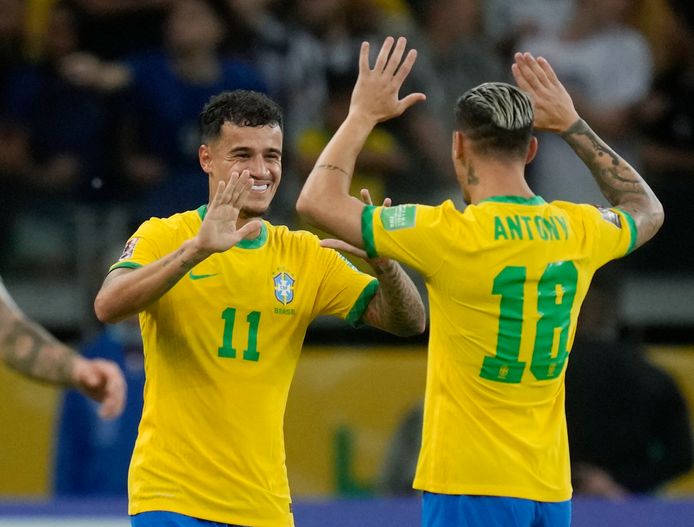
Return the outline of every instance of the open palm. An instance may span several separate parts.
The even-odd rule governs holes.
[[[211,253],[222,252],[227,250],[249,235],[258,234],[260,227],[260,221],[252,221],[237,230],[237,223],[240,211],[244,204],[251,189],[253,182],[248,170],[241,173],[233,172],[227,182],[220,181],[216,192],[209,206],[197,237],[200,245],[203,249]]]

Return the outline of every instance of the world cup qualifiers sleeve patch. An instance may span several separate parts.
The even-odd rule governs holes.
[[[135,237],[128,240],[120,257],[119,256],[119,261],[130,258],[133,256],[135,248],[140,238]]]
[[[623,227],[622,226],[621,219],[619,215],[614,211],[610,209],[597,206],[598,209],[602,215],[603,219],[613,224],[619,228]]]
[[[389,231],[413,227],[415,225],[416,211],[416,205],[406,204],[408,205],[400,205],[393,207],[385,207],[381,209],[381,218],[384,229]]]

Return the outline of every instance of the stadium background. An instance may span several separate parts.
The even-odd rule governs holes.
[[[315,525],[356,526],[418,525],[418,497],[392,498],[382,496],[378,484],[388,450],[399,423],[422,397],[426,367],[425,339],[393,340],[363,329],[355,332],[338,323],[321,320],[309,333],[290,396],[285,423],[288,471],[294,499],[297,503],[297,524],[306,527]],[[0,271],[10,292],[24,310],[62,338],[78,346],[99,330],[91,310],[91,300],[108,262],[132,228],[136,216],[134,203],[143,196],[135,192],[112,200],[96,194],[74,194],[48,189],[36,195],[42,201],[13,216],[12,229],[0,236]],[[28,382],[0,365],[0,525],[126,525],[123,499],[54,501],[52,487],[58,413],[62,398],[60,390]],[[614,304],[622,335],[643,342],[650,358],[672,376],[685,397],[694,423],[694,269],[689,264],[690,236],[667,244],[616,268],[620,294]],[[574,525],[673,525],[694,525],[694,471],[670,482],[652,495],[615,502],[577,498]],[[656,71],[670,59],[662,31],[677,15],[665,0],[638,0],[628,22],[649,41]],[[51,8],[57,3],[51,0],[0,0],[0,18],[8,15],[16,4],[24,8],[21,21],[27,63],[39,61]],[[286,175],[281,191],[284,200],[273,211],[276,221],[295,224],[290,205],[300,180],[302,153],[309,157],[316,147],[314,134],[288,144]],[[365,6],[422,25],[427,2],[396,0],[338,0],[314,3]],[[26,203],[26,188],[7,178],[0,182],[0,204],[4,212]],[[266,2],[309,30],[310,20],[303,20],[293,6],[311,2]],[[516,12],[512,1],[481,2],[486,17]],[[401,201],[418,195],[419,189],[405,176]],[[377,194],[393,190],[376,177],[364,178]],[[423,198],[434,202],[452,189],[439,181],[437,191]],[[330,90],[342,87],[340,75],[330,75]],[[453,9],[456,2],[437,0],[442,10]],[[11,119],[0,113],[0,133]],[[488,33],[503,31],[487,20]],[[414,150],[416,159],[436,154]],[[572,2],[564,0],[555,2],[548,11]],[[389,149],[387,138],[374,148]],[[3,90],[10,82],[3,68]],[[8,166],[0,162],[0,172],[5,177]],[[526,3],[542,7],[542,0]],[[395,138],[408,135],[394,130]]]

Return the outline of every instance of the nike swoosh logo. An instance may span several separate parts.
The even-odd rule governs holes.
[[[191,269],[191,271],[189,271],[188,275],[191,280],[198,280],[216,276],[220,273],[208,274],[202,274],[198,275],[194,274]]]

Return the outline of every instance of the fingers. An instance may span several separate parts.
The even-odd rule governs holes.
[[[363,259],[367,259],[367,255],[365,251],[349,244],[343,241],[335,239],[325,239],[320,241],[321,247],[332,249],[354,255],[358,257]]]
[[[111,419],[119,416],[123,411],[126,399],[127,387],[124,377],[119,367],[111,361],[99,359],[95,359],[88,362],[85,373],[82,377],[80,385],[85,394],[101,403],[99,414],[103,419]]]
[[[368,189],[363,187],[360,191],[361,198],[364,203],[368,205],[374,205]],[[392,203],[391,198],[386,197],[383,202],[382,207],[390,207]]]
[[[406,37],[399,37],[396,43],[395,47],[386,64],[383,70],[384,74],[392,76],[395,74],[401,64],[407,43]],[[410,55],[413,50],[412,49],[408,55]]]
[[[539,65],[542,69],[549,80],[553,84],[558,84],[559,80],[556,74],[548,61],[543,57],[538,57],[537,61]]]
[[[230,204],[236,208],[241,208],[251,190],[253,184],[253,180],[250,176],[250,172],[248,170],[244,170],[238,178],[231,197]]]
[[[535,93],[542,88],[542,84],[538,78],[531,64],[536,60],[528,53],[517,53],[514,55],[515,63],[512,68],[512,71],[521,89],[534,93]]]
[[[359,71],[361,75],[364,72],[368,72],[370,68],[369,65],[369,58],[370,44],[364,40],[361,45],[360,51],[359,62]]]
[[[402,85],[409,74],[416,60],[417,56],[417,52],[415,49],[411,49],[408,53],[400,67],[395,74],[394,79],[399,86]]]
[[[384,41],[379,53],[374,67],[374,71],[379,72],[383,71],[385,67],[392,48],[393,48],[394,41],[393,37],[388,36]]]

